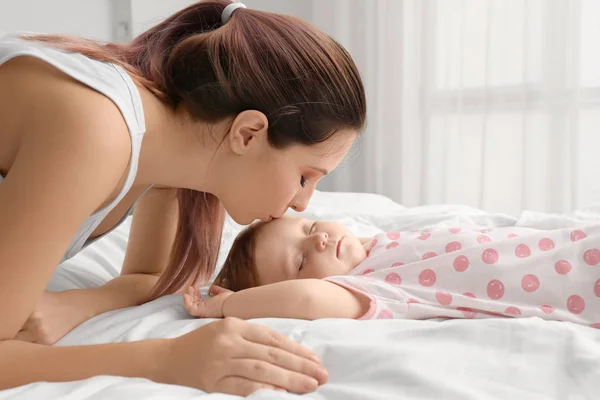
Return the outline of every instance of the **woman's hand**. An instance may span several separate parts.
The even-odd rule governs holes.
[[[221,318],[224,316],[223,311],[223,307],[225,300],[235,292],[214,285],[210,288],[209,293],[212,297],[206,301],[203,300],[199,290],[191,285],[184,294],[184,305],[187,311],[193,316],[203,318]]]
[[[248,395],[259,389],[272,389],[300,393],[312,392],[321,384],[327,382],[327,373],[311,351],[278,332],[265,327],[234,318],[226,318],[206,325],[183,336],[168,340],[165,356],[158,359],[155,381],[196,387],[209,392],[221,392],[244,396]]]
[[[52,345],[76,327],[90,318],[91,316],[88,304],[85,299],[91,297],[91,289],[81,289],[59,292],[44,291],[34,310],[14,339],[23,341],[41,344]],[[87,292],[90,296],[86,296]]]

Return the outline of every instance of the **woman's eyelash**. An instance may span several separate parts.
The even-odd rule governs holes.
[[[306,180],[304,176],[302,174],[301,178],[300,183],[303,188],[304,188],[306,184]]]

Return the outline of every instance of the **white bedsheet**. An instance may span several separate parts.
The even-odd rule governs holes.
[[[330,382],[304,398],[342,400],[363,399],[528,399],[600,399],[600,331],[567,323],[548,322],[537,319],[513,319],[422,321],[389,320],[371,321],[334,320],[306,321],[278,319],[261,319],[254,322],[273,327],[313,349],[323,361],[330,374]],[[358,234],[366,235],[389,229],[414,229],[436,224],[452,225],[523,226],[547,229],[565,226],[576,226],[600,220],[600,204],[593,204],[568,216],[524,212],[519,219],[504,215],[486,213],[469,207],[431,206],[406,209],[381,196],[317,192],[304,216],[332,219],[345,223]],[[58,345],[69,345],[127,341],[181,335],[209,321],[188,318],[179,296],[168,296],[146,305],[107,313],[90,320],[63,338]],[[190,388],[158,384],[146,380],[103,376],[76,382],[60,383],[38,383],[0,392],[0,399],[197,399],[233,399],[238,397],[219,394],[209,394]],[[129,222],[60,268],[49,286],[51,290],[97,286],[117,275],[123,256]],[[240,227],[228,220],[220,262]],[[250,397],[256,399],[290,399],[298,396],[261,390]]]

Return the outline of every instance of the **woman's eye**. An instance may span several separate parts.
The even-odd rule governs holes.
[[[301,176],[301,178],[300,183],[303,188],[305,187],[306,183],[306,178],[305,180],[304,176]]]

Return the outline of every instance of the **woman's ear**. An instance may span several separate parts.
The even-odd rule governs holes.
[[[230,130],[226,139],[233,153],[239,155],[245,154],[257,145],[268,143],[268,121],[265,115],[261,112],[254,110],[248,110],[240,113],[234,120],[231,126]]]

